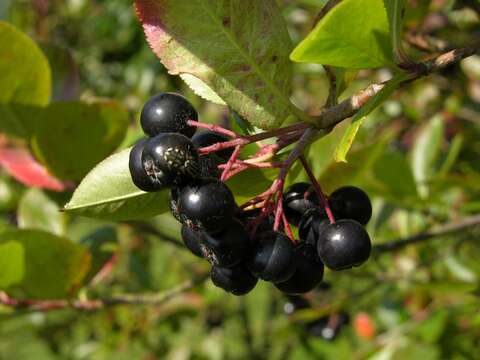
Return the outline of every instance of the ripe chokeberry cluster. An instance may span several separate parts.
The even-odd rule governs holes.
[[[206,259],[212,265],[211,280],[217,286],[235,295],[243,295],[251,291],[260,279],[271,282],[281,291],[288,294],[301,294],[311,290],[323,280],[324,265],[333,270],[340,270],[360,265],[368,259],[371,247],[368,234],[363,227],[370,219],[372,210],[369,197],[357,187],[343,187],[333,192],[327,199],[317,184],[296,183],[283,194],[283,181],[288,169],[284,164],[267,163],[259,160],[274,156],[278,150],[296,141],[304,130],[303,125],[295,125],[275,133],[279,139],[275,145],[261,148],[258,156],[245,161],[238,159],[241,147],[250,142],[262,140],[262,134],[251,137],[241,137],[228,130],[216,126],[199,123],[197,111],[183,96],[171,93],[161,93],[151,98],[145,105],[141,113],[141,126],[148,138],[138,141],[130,152],[129,168],[134,184],[143,191],[151,192],[170,189],[170,208],[173,215],[182,225],[181,233],[184,244],[196,256]],[[277,167],[282,169],[281,174],[270,190],[249,202],[240,206],[236,205],[234,196],[223,180],[251,167]],[[295,240],[290,225],[298,226],[300,241]],[[196,133],[198,127],[210,130]]]

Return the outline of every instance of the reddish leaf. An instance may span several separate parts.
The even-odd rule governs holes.
[[[0,148],[0,165],[13,177],[18,181],[26,186],[37,187],[55,191],[63,191],[67,188],[63,183],[49,174],[46,169],[33,158],[27,151],[22,149]]]
[[[362,312],[355,315],[354,322],[354,328],[357,335],[361,338],[366,340],[370,340],[374,338],[376,333],[375,326],[371,318],[368,314]]]

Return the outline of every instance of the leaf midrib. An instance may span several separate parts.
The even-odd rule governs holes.
[[[204,3],[204,0],[196,0],[204,10],[207,14],[221,30],[232,44],[242,56],[255,71],[262,80],[270,89],[273,92],[279,97],[286,106],[289,111],[291,111],[292,105],[288,98],[283,93],[275,84],[271,82],[269,78],[264,76],[262,71],[258,66],[255,60],[247,53],[243,49],[236,41],[231,31],[227,31],[217,18]],[[230,14],[230,19],[233,19],[232,14]]]

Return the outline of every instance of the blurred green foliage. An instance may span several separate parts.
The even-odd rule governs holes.
[[[73,310],[34,312],[0,307],[0,359],[383,359],[476,359],[480,345],[479,283],[480,231],[478,227],[373,257],[365,266],[346,272],[327,272],[324,279],[331,287],[318,289],[307,296],[313,307],[286,316],[283,309],[287,299],[269,284],[260,283],[250,295],[240,299],[226,294],[209,282],[158,307],[118,305],[92,312]],[[346,164],[333,162],[335,145],[343,136],[342,125],[309,148],[308,157],[327,192],[347,183],[363,186],[374,200],[374,217],[367,228],[376,245],[427,230],[437,223],[455,221],[480,211],[480,57],[474,55],[457,66],[413,83],[397,92],[369,117],[361,129]],[[130,126],[120,148],[130,146],[139,135],[137,116],[143,102],[156,91],[176,91],[185,94],[197,107],[204,121],[223,123],[228,116],[226,109],[206,103],[192,93],[179,78],[170,76],[148,48],[130,0],[50,0],[2,0],[0,4],[0,19],[8,21],[32,37],[45,52],[52,68],[54,99],[115,98],[130,111]],[[49,231],[65,237],[90,250],[92,261],[88,284],[79,290],[79,299],[106,297],[121,293],[164,292],[190,279],[192,275],[207,272],[209,267],[179,246],[179,227],[170,215],[164,214],[136,225],[89,219],[66,213],[53,213],[52,209],[63,207],[72,192],[59,193],[25,188],[0,169],[0,232],[17,227]],[[444,39],[457,47],[480,35],[479,17],[459,1],[411,1],[406,23],[407,31],[429,25],[428,34]],[[321,65],[295,64],[293,100],[301,107],[316,113],[328,96],[328,81]],[[314,17],[326,2],[321,0],[279,0],[293,40],[297,44],[308,32]],[[340,312],[350,314],[350,321],[332,342],[311,334],[306,322]],[[390,74],[381,69],[359,71],[340,98],[345,97],[375,81],[383,80]],[[360,313],[366,313],[376,328],[372,338],[362,337],[355,317]],[[253,182],[262,191],[266,183],[253,177],[249,190],[242,180],[233,185],[246,198],[254,194]],[[102,278],[96,278],[97,272],[115,254],[113,270]],[[299,167],[293,167],[289,182],[306,178]],[[411,46],[407,50],[416,58],[425,57],[424,53]],[[439,14],[428,24],[424,18],[429,14]],[[447,25],[434,23],[440,17]],[[51,268],[47,275],[56,276]]]

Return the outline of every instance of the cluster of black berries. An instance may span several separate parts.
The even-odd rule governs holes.
[[[308,192],[309,184],[296,184],[285,194],[284,205],[287,221],[299,227],[301,241],[294,243],[282,232],[273,230],[273,220],[271,216],[263,219],[256,227],[255,236],[251,238],[247,228],[254,221],[258,221],[259,210],[248,212],[240,211],[229,188],[219,178],[218,166],[228,160],[232,153],[229,149],[212,154],[199,155],[198,149],[228,140],[222,136],[212,132],[195,133],[196,128],[189,125],[189,120],[197,121],[198,115],[192,105],[182,96],[169,93],[162,93],[151,98],[144,107],[141,114],[141,124],[144,131],[149,137],[138,142],[131,151],[129,166],[133,182],[143,191],[157,191],[167,188],[171,189],[170,206],[171,212],[182,225],[182,238],[187,248],[194,254],[212,263],[211,278],[215,285],[236,295],[242,295],[252,291],[259,279],[274,283],[277,288],[288,294],[307,293],[323,279],[323,262],[331,269],[337,270],[359,265],[368,258],[370,251],[370,241],[368,235],[358,221],[365,224],[371,216],[371,204],[364,192],[356,188],[342,188],[333,193],[330,198],[332,208],[338,221],[330,225],[325,214]]]
[[[330,223],[324,207],[319,205],[319,201],[317,195],[308,183],[296,183],[289,188],[284,197],[283,206],[288,221],[298,227],[300,239],[317,249],[317,254],[322,263],[332,270],[341,270],[361,265],[369,258],[371,247],[371,242],[368,234],[364,227],[371,218],[372,210],[370,199],[364,191],[356,187],[350,186],[342,187],[334,191],[328,198],[328,203],[336,222]]]

